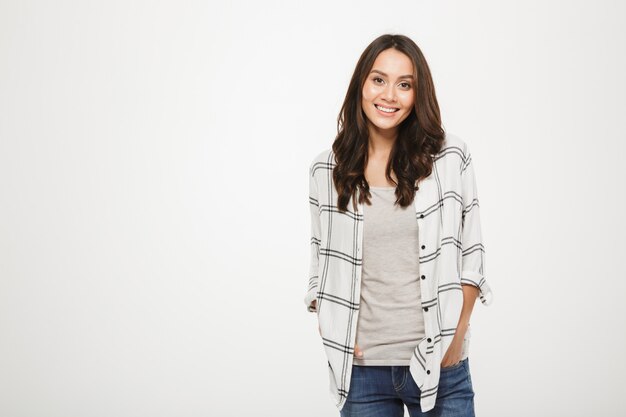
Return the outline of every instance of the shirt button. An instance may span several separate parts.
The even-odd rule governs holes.
[[[426,340],[430,343],[432,339],[430,338],[429,338]]]
[[[428,312],[426,311],[428,311],[428,307],[424,307],[424,311]]]
[[[422,214],[420,214],[420,218],[424,218],[424,215]]]
[[[425,249],[425,245],[423,245],[422,244],[421,249]]]
[[[425,279],[425,275],[421,275],[421,279]]]
[[[430,370],[427,370],[426,373],[429,374],[430,374]]]

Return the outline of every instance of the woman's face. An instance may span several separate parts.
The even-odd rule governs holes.
[[[363,87],[362,96],[362,107],[370,124],[382,131],[395,130],[410,114],[413,109],[415,100],[415,81],[413,77],[413,66],[411,61],[404,53],[391,48],[380,53],[376,59]]]

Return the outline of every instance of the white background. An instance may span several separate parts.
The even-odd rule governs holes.
[[[269,1],[240,3],[152,1],[1,1],[0,9],[0,415],[8,417],[175,416],[338,416],[328,390],[327,366],[314,315],[306,312],[303,300],[308,280],[309,250],[308,165],[315,154],[331,146],[336,130],[336,119],[358,56],[373,39],[386,32],[407,34],[422,48],[432,71],[445,129],[466,141],[472,151],[480,198],[487,261],[486,274],[495,296],[492,306],[474,305],[470,358],[477,416],[619,416],[626,407],[625,371],[626,281],[624,127],[626,105],[624,3],[616,1],[491,1],[306,2]]]

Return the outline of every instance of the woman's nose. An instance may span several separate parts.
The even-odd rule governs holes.
[[[393,87],[389,87],[385,90],[384,95],[384,96],[388,101],[392,102],[395,102],[395,89],[394,91]]]

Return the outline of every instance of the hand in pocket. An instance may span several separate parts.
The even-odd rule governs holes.
[[[362,359],[363,353],[356,343],[355,342],[355,347],[354,352],[355,356]]]

